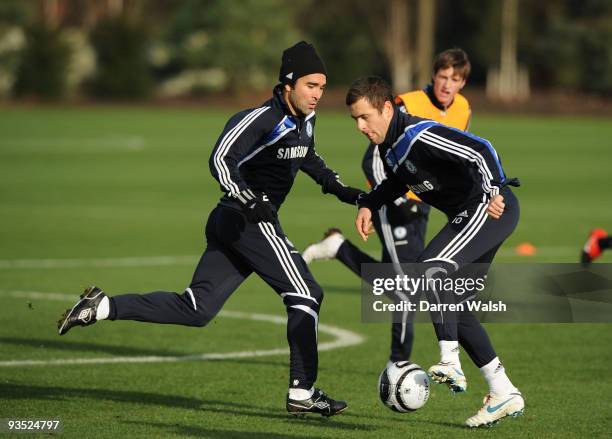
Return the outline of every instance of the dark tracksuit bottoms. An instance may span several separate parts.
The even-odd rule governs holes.
[[[318,360],[317,347],[317,332],[319,308],[323,298],[323,291],[314,279],[301,256],[286,237],[278,222],[248,223],[241,211],[225,206],[217,206],[210,214],[206,227],[207,246],[196,268],[190,285],[182,294],[160,291],[144,294],[128,294],[115,296],[110,299],[111,305],[110,320],[126,320],[192,326],[205,326],[215,317],[229,297],[248,276],[254,272],[276,291],[283,300],[288,315],[287,334],[290,350],[290,387],[310,389],[316,380]]]
[[[348,240],[344,241],[338,250],[336,258],[361,278],[361,264],[386,263],[415,263],[425,247],[425,241],[427,222],[427,216],[423,215],[406,222],[405,217],[400,214],[395,216],[393,212],[406,208],[403,206],[385,205],[373,215],[372,220],[377,234],[382,245],[382,260],[378,261],[365,253]],[[390,361],[394,362],[410,360],[414,336],[414,327],[406,312],[391,325],[391,346]]]
[[[505,210],[500,219],[492,219],[487,213],[488,202],[476,203],[458,210],[457,214],[466,211],[468,216],[449,217],[449,221],[431,241],[417,260],[421,263],[431,264],[432,278],[461,274],[460,269],[471,263],[482,264],[485,269],[479,275],[484,275],[500,246],[516,227],[519,219],[520,211],[518,200],[509,188],[504,188],[499,193],[504,196]],[[463,311],[454,313],[448,312],[431,313],[438,340],[458,340],[478,368],[487,364],[497,356],[487,334],[482,325],[467,308]],[[428,293],[428,299],[434,303],[460,303],[453,294],[437,294],[435,291]]]

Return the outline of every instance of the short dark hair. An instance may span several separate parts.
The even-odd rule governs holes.
[[[434,75],[440,70],[446,69],[453,66],[455,73],[460,75],[463,79],[467,79],[471,71],[471,65],[468,56],[465,51],[459,48],[452,48],[439,53],[434,60],[433,69],[433,73]]]
[[[362,98],[366,98],[374,108],[381,112],[386,101],[389,101],[393,103],[393,94],[390,84],[385,80],[378,76],[361,77],[352,83],[346,95],[346,105],[349,106],[353,104]]]

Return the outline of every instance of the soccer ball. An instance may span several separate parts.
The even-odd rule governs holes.
[[[419,365],[406,361],[402,361],[391,364],[383,370],[379,377],[378,386],[381,401],[388,407],[393,410],[399,412],[412,412],[424,406],[428,399],[429,395],[429,379],[426,373]]]

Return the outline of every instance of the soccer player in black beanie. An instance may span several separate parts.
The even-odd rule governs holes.
[[[281,65],[279,73],[279,81],[283,84],[292,84],[299,78],[308,75],[316,73],[327,75],[326,69],[323,62],[312,45],[304,41],[302,41],[287,49],[283,52]]]
[[[334,400],[314,386],[318,371],[317,326],[323,291],[313,277],[302,257],[283,232],[277,214],[300,169],[322,187],[322,192],[334,194],[340,201],[355,205],[361,190],[345,186],[315,151],[314,142],[315,109],[326,85],[326,68],[312,45],[302,41],[284,51],[279,76],[280,83],[273,89],[273,97],[260,106],[239,112],[229,119],[212,152],[209,162],[211,173],[219,183],[223,194],[219,203],[211,213],[206,226],[207,246],[196,268],[191,282],[182,294],[158,291],[146,294],[126,294],[109,297],[98,287],[89,287],[74,306],[65,312],[58,323],[59,334],[63,335],[76,325],[86,326],[101,320],[127,320],[191,326],[205,326],[215,317],[229,297],[248,276],[255,271],[282,299],[288,315],[287,334],[290,350],[289,390],[285,407],[290,414],[317,413],[327,417],[337,414],[348,408],[346,402]]]

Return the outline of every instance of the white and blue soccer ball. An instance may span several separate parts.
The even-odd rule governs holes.
[[[428,399],[430,390],[429,383],[429,379],[426,373],[419,365],[406,361],[400,361],[389,365],[381,372],[378,382],[379,395],[381,400],[386,406],[395,411],[404,413],[414,411],[424,406]]]

